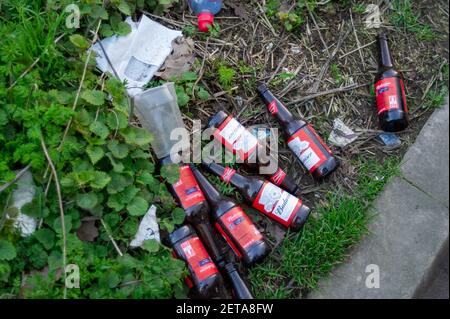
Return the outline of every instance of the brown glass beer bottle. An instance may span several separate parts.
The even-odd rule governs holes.
[[[179,228],[170,234],[168,238],[169,243],[173,248],[176,257],[186,262],[190,274],[189,278],[199,297],[207,299],[219,296],[223,283],[223,279],[216,266],[209,255],[200,239],[190,225],[186,225]]]
[[[379,69],[375,81],[375,90],[377,107],[380,126],[384,131],[391,132],[398,132],[407,128],[409,124],[405,90],[403,78],[400,72],[399,72],[394,69],[393,60],[389,48],[387,35],[383,33],[378,36],[379,62]]]
[[[208,128],[214,128],[214,138],[227,148],[227,149],[235,154],[250,167],[257,169],[260,167],[268,167],[272,163],[277,163],[276,159],[266,154],[263,150],[263,146],[256,137],[251,134],[247,129],[232,116],[223,111],[218,111],[210,120],[208,124]],[[288,191],[289,193],[294,194],[298,191],[298,187],[292,178],[288,176],[281,168],[278,168],[276,172],[270,176],[270,180],[275,184]]]
[[[217,190],[195,166],[191,164],[191,168],[205,196],[210,203],[212,219],[215,226],[230,246],[237,256],[248,266],[255,264],[265,258],[269,251],[262,235],[241,207],[237,205],[234,201],[229,198],[222,196]]]
[[[257,177],[250,176],[246,176],[239,174],[233,169],[229,167],[224,167],[215,163],[203,163],[204,166],[217,175],[226,183],[230,183],[238,189],[242,195],[253,207],[272,219],[278,222],[284,226],[294,231],[299,231],[308,219],[311,210],[298,198],[281,189],[270,182]]]
[[[312,126],[303,120],[297,120],[293,115],[271,92],[263,83],[258,88],[259,93],[266,105],[270,113],[277,118],[285,134],[289,148],[292,150],[301,163],[315,178],[319,179],[328,175],[338,167],[337,161],[332,152],[316,132]]]
[[[180,206],[186,211],[186,219],[189,224],[193,226],[199,237],[217,266],[228,279],[233,289],[236,298],[243,299],[252,299],[253,297],[250,291],[241,277],[239,273],[232,263],[227,262],[226,255],[228,250],[222,243],[223,240],[212,226],[209,214],[210,208],[195,178],[189,165],[184,164],[180,164],[179,167],[180,178],[176,183],[168,185],[170,191],[177,201]],[[162,159],[161,164],[163,165],[173,163],[169,157]],[[225,295],[221,293],[221,296]]]

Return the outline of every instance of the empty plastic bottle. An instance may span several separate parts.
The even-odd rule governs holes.
[[[188,0],[190,7],[194,11],[198,18],[198,27],[200,31],[205,32],[209,32],[209,27],[213,25],[214,21],[214,15],[218,13],[221,9],[222,5],[222,0]]]

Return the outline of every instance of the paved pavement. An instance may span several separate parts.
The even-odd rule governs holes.
[[[401,170],[402,174],[390,182],[374,204],[375,216],[369,227],[371,234],[365,237],[362,242],[350,251],[348,261],[334,269],[333,274],[319,283],[319,289],[310,294],[308,298],[347,299],[386,299],[409,298],[449,298],[449,283],[448,278],[449,248],[448,244],[449,232],[449,108],[447,100],[447,104],[433,114],[422,130],[414,144],[405,155]]]

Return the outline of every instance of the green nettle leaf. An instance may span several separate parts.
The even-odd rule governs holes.
[[[125,207],[125,203],[122,202],[120,194],[114,194],[110,196],[109,197],[107,203],[108,207],[109,207],[113,209],[117,212],[121,210]]]
[[[104,172],[99,171],[96,171],[92,172],[92,180],[90,180],[90,186],[95,189],[102,189],[107,186],[110,181],[111,181],[111,177],[107,174]]]
[[[90,131],[97,135],[98,136],[102,139],[106,139],[108,136],[110,132],[108,128],[104,123],[97,121],[95,122],[93,122],[89,127]]]
[[[127,23],[122,21],[118,23],[115,30],[117,34],[118,35],[122,36],[126,35],[131,32],[131,26]]]
[[[107,114],[106,119],[106,123],[111,130],[115,130],[122,129],[126,128],[128,125],[128,121],[127,116],[120,112],[119,112],[112,111]]]
[[[189,95],[186,92],[184,88],[180,86],[176,86],[177,101],[179,106],[181,107],[185,106],[189,103],[190,99]]]
[[[126,15],[128,16],[132,14],[130,6],[125,1],[121,1],[118,7],[119,11],[120,11]]]
[[[62,228],[61,217],[56,217],[53,223],[53,227],[54,231],[58,234],[62,234]],[[69,233],[72,227],[72,216],[70,215],[65,215],[64,217],[64,221],[65,229],[66,233]]]
[[[137,149],[131,153],[131,158],[136,159],[147,159],[151,157],[150,153],[146,152],[145,151],[141,149]]]
[[[189,81],[195,81],[199,78],[198,77],[197,73],[193,72],[189,72],[191,71],[187,72],[184,72],[182,75],[182,80]]]
[[[90,44],[88,40],[81,35],[79,34],[74,34],[69,37],[69,38],[72,43],[76,46],[81,49],[85,49],[89,48]]]
[[[0,110],[0,126],[6,125],[8,122],[8,117],[6,112],[1,109]]]
[[[149,172],[144,172],[137,178],[137,182],[138,182],[144,185],[152,185],[158,182],[156,180]]]
[[[179,168],[178,164],[166,164],[168,165],[163,165],[161,168],[161,176],[167,180],[170,184],[174,184],[175,183],[180,179]]]
[[[7,282],[10,275],[11,269],[9,265],[5,262],[1,262],[0,265],[0,282]]]
[[[127,176],[114,172],[110,172],[111,181],[108,185],[107,190],[109,194],[115,194],[123,191],[125,188],[133,183],[133,179]]]
[[[210,97],[210,95],[208,91],[207,91],[202,87],[200,87],[197,92],[197,95],[200,99],[204,100],[208,100]]]
[[[91,193],[82,194],[78,194],[76,198],[76,202],[79,207],[86,210],[90,210],[94,208],[98,203],[99,201],[97,196],[95,193],[91,192]]]
[[[120,282],[121,280],[119,274],[116,272],[112,270],[108,270],[101,275],[99,279],[99,284],[102,288],[109,289],[115,288]]]
[[[0,240],[0,260],[11,260],[15,258],[17,254],[16,251],[15,247],[8,241],[4,240]]]
[[[185,211],[182,209],[178,207],[172,211],[172,215],[174,223],[177,225],[179,225],[183,223],[185,219],[186,215]]]
[[[147,201],[143,198],[139,196],[136,196],[133,200],[132,202],[127,205],[127,210],[131,216],[144,216],[147,211],[149,207],[149,205]]]
[[[153,138],[149,132],[144,129],[140,128],[132,127],[128,127],[128,128],[121,130],[120,133],[124,138],[127,143],[139,146],[144,146],[152,142]]]
[[[111,152],[109,152],[105,155],[110,159],[111,164],[113,167],[113,171],[117,173],[121,173],[124,171],[125,167],[121,161],[117,162]]]
[[[80,124],[84,126],[88,126],[93,122],[94,118],[86,109],[82,109],[78,111],[75,116],[75,121]]]
[[[40,229],[34,233],[34,235],[39,242],[43,245],[45,249],[49,250],[54,246],[55,238],[55,233],[49,229]]]
[[[91,16],[94,18],[99,18],[103,20],[107,20],[109,17],[108,13],[106,10],[106,9],[99,5],[95,5],[92,7],[92,11]]]
[[[92,163],[93,164],[95,165],[98,161],[104,157],[104,151],[102,147],[98,146],[91,146],[91,145],[87,147],[86,152],[88,155]]]
[[[110,141],[109,141],[107,146],[113,155],[115,157],[119,159],[123,159],[128,155],[129,149],[128,145],[124,144],[120,144],[117,140],[112,140]]]
[[[151,253],[155,253],[159,251],[160,247],[160,246],[159,242],[153,239],[149,239],[151,240],[145,240],[142,246],[143,249]]]
[[[100,106],[104,104],[106,95],[105,94],[104,92],[97,90],[86,90],[81,93],[81,98],[82,98],[89,103],[96,106]]]

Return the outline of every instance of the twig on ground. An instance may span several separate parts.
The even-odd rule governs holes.
[[[122,258],[123,254],[117,244],[109,230],[109,229],[103,219],[100,219],[101,222],[108,236],[117,252]]]
[[[26,172],[31,168],[31,164],[28,164],[27,166],[17,173],[14,179],[0,186],[0,193],[1,193],[19,180],[25,173]]]
[[[353,27],[349,27],[347,31],[344,34],[341,30],[338,42],[335,49],[334,50],[329,58],[323,66],[310,92],[313,93],[317,92],[321,83],[323,78],[327,72],[329,68],[330,64],[340,49],[346,38],[347,38],[350,33]],[[341,27],[341,29],[343,29],[345,24],[343,23]]]
[[[92,50],[89,50],[87,56],[85,64],[83,70],[82,76],[72,108],[73,112],[76,109],[81,92],[82,86],[87,72],[87,68],[89,63],[92,52]],[[58,151],[60,151],[63,145],[72,123],[73,119],[73,117],[71,117],[67,125],[62,138],[59,146],[58,147]],[[101,25],[102,20],[99,20],[96,30],[93,37],[92,43],[96,42],[98,37],[98,33]]]
[[[46,147],[44,139],[41,134],[41,145],[45,156],[50,166],[53,177],[55,182],[59,208],[60,212],[61,223],[62,241],[63,241],[62,245],[62,249],[63,267],[62,271],[64,275],[64,291],[63,298],[66,299],[67,295],[66,277],[67,277],[66,271],[67,257],[66,238],[65,217],[63,204],[62,197],[59,180],[56,169]]]
[[[288,106],[300,103],[304,103],[305,102],[316,98],[319,97],[327,95],[340,93],[345,92],[359,88],[371,85],[373,83],[371,82],[363,84],[354,84],[347,86],[339,88],[332,89],[321,92],[320,92],[303,97],[292,101],[287,103]]]

